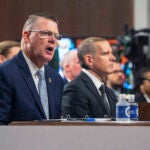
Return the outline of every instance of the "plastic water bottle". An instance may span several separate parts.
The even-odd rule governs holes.
[[[130,104],[130,120],[136,120],[134,121],[138,120],[138,103],[135,102],[135,95],[133,94],[129,94],[128,93],[127,98]]]
[[[119,96],[119,100],[116,105],[116,121],[130,121],[130,105],[128,101],[126,99],[126,94],[120,94]]]

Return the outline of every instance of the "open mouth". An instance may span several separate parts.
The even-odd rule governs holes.
[[[53,51],[53,48],[51,47],[47,47],[46,50],[51,51]]]

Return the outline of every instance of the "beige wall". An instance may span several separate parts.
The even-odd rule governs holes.
[[[20,39],[22,27],[26,18],[27,18],[29,14],[37,12],[43,12],[56,15],[60,21],[60,32],[64,35],[74,37],[85,36],[83,37],[90,36],[105,36],[109,37],[116,36],[123,34],[122,28],[126,22],[130,27],[133,27],[133,0],[116,0],[118,1],[112,0],[0,0],[0,40],[13,39]]]

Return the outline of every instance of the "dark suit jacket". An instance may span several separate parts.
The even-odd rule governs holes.
[[[62,114],[64,118],[66,118],[68,114],[73,118],[84,118],[85,116],[99,118],[104,118],[107,114],[108,116],[107,111],[105,106],[100,95],[97,90],[94,84],[90,78],[83,72],[81,72],[79,76],[74,80],[69,83],[66,86],[63,93],[62,104]],[[111,116],[116,117],[115,115],[116,109],[116,105],[117,99],[114,93],[111,89],[107,88],[106,87],[106,92],[107,96],[111,109]]]
[[[40,98],[38,93],[33,79],[28,66],[23,56],[22,52],[18,52],[20,53],[12,59],[0,65],[0,124],[7,124],[11,122],[12,121],[29,121],[46,119],[44,111],[41,103]],[[55,118],[60,118],[61,112],[61,102],[63,87],[63,81],[59,74],[53,69],[49,65],[45,65],[45,76],[47,87],[49,103],[49,114],[50,118],[54,119]]]
[[[136,93],[135,97],[135,101],[139,103],[140,102],[147,102],[145,98],[141,92],[137,93]]]
[[[64,85],[67,85],[65,84],[69,83],[67,79],[64,77],[63,80]]]

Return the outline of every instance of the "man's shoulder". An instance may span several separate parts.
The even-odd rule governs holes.
[[[14,68],[15,65],[16,67],[15,58],[11,58],[13,59],[8,60],[1,64],[0,65],[0,70],[4,70],[2,69],[6,70],[5,69],[8,71]]]

